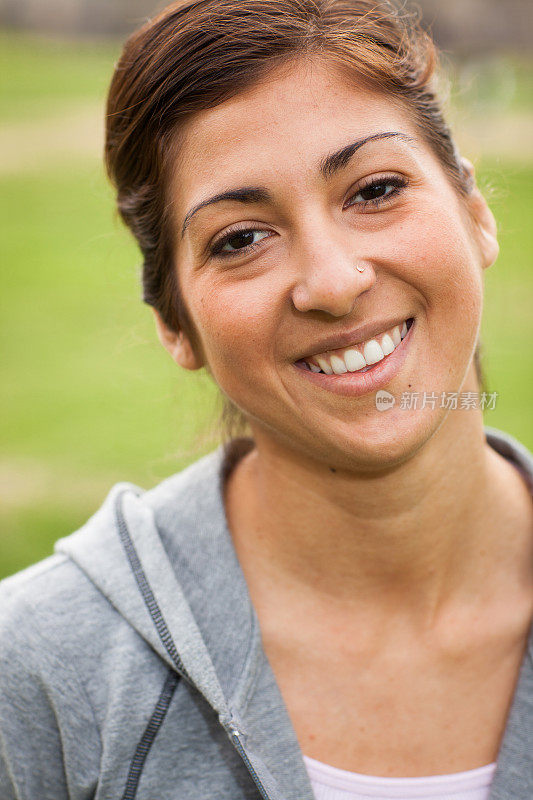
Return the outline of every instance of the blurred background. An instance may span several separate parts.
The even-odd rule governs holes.
[[[2,454],[0,460],[0,578],[51,553],[54,541],[76,529],[97,509],[112,484],[123,479],[148,488],[216,446],[219,398],[206,376],[179,371],[156,340],[151,313],[140,301],[139,252],[115,215],[112,192],[102,170],[104,96],[125,35],[166,4],[140,0],[0,0],[0,169],[3,371],[1,399]],[[443,89],[449,94],[448,112],[462,152],[475,163],[479,179],[498,220],[502,255],[485,276],[486,302],[482,332],[483,364],[489,390],[499,392],[495,410],[485,411],[485,424],[508,431],[533,450],[532,394],[533,208],[533,4],[527,0],[423,0],[417,4],[443,51]]]

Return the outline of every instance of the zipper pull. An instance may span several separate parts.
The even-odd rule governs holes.
[[[231,736],[233,739],[239,740],[242,738],[246,738],[246,734],[241,724],[240,718],[231,711],[230,714],[218,717],[222,725]]]
[[[229,724],[229,729],[232,736],[238,740],[239,740],[242,735],[243,735],[241,730],[239,728],[233,720]]]

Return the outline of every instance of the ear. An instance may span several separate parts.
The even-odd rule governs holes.
[[[200,369],[203,365],[201,361],[196,356],[191,345],[190,341],[183,331],[176,332],[167,326],[156,309],[152,308],[154,315],[158,337],[161,343],[169,353],[174,361],[183,368],[190,370],[195,370]]]
[[[467,198],[467,202],[471,213],[475,223],[479,241],[480,250],[483,260],[483,268],[489,268],[496,260],[499,253],[499,246],[497,238],[497,227],[495,219],[484,197],[476,184],[474,167],[468,159],[462,157],[461,161],[464,169],[469,175],[471,179],[473,188]]]

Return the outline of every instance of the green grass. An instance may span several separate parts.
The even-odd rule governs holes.
[[[533,417],[531,410],[533,391],[533,360],[532,356],[533,324],[531,309],[533,294],[533,272],[531,268],[533,249],[533,229],[531,223],[533,204],[531,189],[533,178],[533,166],[523,166],[516,164],[485,164],[480,173],[480,184],[488,187],[487,194],[498,222],[501,252],[498,261],[485,273],[485,309],[482,332],[484,370],[490,390],[499,392],[496,409],[486,414],[486,423],[501,428],[518,437],[529,449],[533,449]]]
[[[157,340],[150,310],[141,303],[138,271],[139,253],[114,217],[111,193],[104,182],[99,165],[89,164],[0,178],[0,214],[6,226],[2,244],[3,284],[1,322],[4,378],[0,392],[0,421],[7,500],[0,515],[3,534],[0,538],[0,574],[6,574],[49,553],[54,540],[80,525],[114,481],[126,479],[148,487],[210,449],[201,432],[216,421],[218,407],[216,390],[206,376],[179,371]],[[33,485],[45,470],[45,490],[39,492],[36,508]]]
[[[208,450],[214,440],[202,438],[204,429],[216,420],[217,393],[206,376],[179,371],[157,341],[150,310],[140,303],[139,252],[114,216],[112,195],[96,159],[79,159],[0,177],[2,289],[0,328],[4,367],[0,398],[0,428],[3,445],[0,473],[7,498],[0,513],[0,576],[9,574],[51,553],[53,542],[81,525],[98,506],[113,482],[124,479],[149,487]],[[531,342],[533,331],[530,309],[533,292],[533,240],[531,223],[533,166],[492,162],[478,165],[481,184],[489,189],[500,228],[501,257],[486,275],[486,307],[483,327],[484,363],[490,389],[499,393],[496,410],[486,414],[486,423],[512,433],[533,450]],[[119,48],[109,45],[65,44],[0,35],[0,45],[11,66],[9,80],[1,70],[0,108],[11,121],[48,116],[81,101],[101,101]]]
[[[72,166],[67,170],[3,179],[1,216],[9,222],[4,244],[4,262],[9,265],[4,280],[4,307],[2,315],[8,381],[3,386],[5,409],[1,421],[4,453],[66,461],[75,469],[115,470],[126,464],[145,464],[153,455],[167,452],[171,429],[182,443],[190,425],[179,409],[181,397],[199,414],[204,405],[196,400],[199,384],[193,375],[178,371],[156,340],[150,311],[139,302],[138,253],[112,216],[112,198],[99,174],[90,167]],[[200,395],[213,398],[207,388]]]
[[[47,502],[41,502],[37,508],[31,505],[21,507],[9,513],[3,512],[4,528],[0,545],[1,565],[0,578],[12,574],[24,567],[51,554],[52,550],[52,543],[63,535],[75,530],[94,512],[93,504],[78,501],[78,507],[74,508],[65,503],[51,500]]]
[[[0,120],[8,121],[35,120],[61,110],[66,106],[91,101],[103,101],[115,62],[119,56],[121,44],[116,42],[67,41],[4,30],[0,30]]]

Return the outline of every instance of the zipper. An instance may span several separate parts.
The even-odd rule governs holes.
[[[246,752],[240,740],[241,732],[237,726],[233,723],[229,723],[229,732],[234,746],[241,757],[263,800],[272,800],[258,775],[250,761]]]

